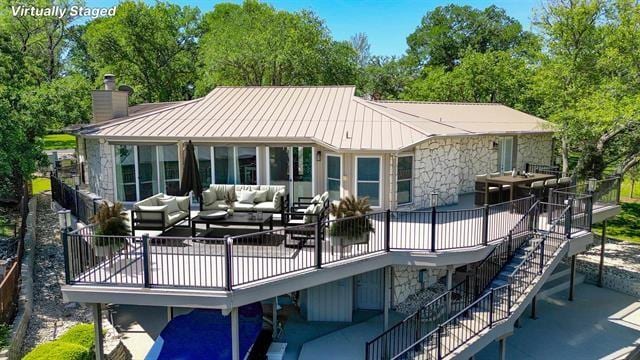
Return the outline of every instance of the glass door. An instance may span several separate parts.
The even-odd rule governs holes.
[[[513,137],[504,137],[500,138],[499,147],[499,154],[500,158],[499,163],[499,171],[503,172],[507,171],[511,171],[513,168]]]
[[[287,187],[287,193],[290,194],[290,200],[295,202],[300,197],[313,197],[313,147],[269,147],[269,184],[274,185],[283,185]]]

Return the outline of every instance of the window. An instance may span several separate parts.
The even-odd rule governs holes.
[[[398,156],[397,173],[397,200],[398,204],[406,204],[412,202],[412,180],[413,160],[413,156]]]
[[[498,170],[502,172],[509,171],[513,169],[513,148],[514,142],[513,137],[500,137],[499,140],[499,149]]]
[[[137,146],[139,190],[141,199],[146,198],[158,193],[158,174],[157,151],[155,146],[146,146]]]
[[[210,146],[198,145],[194,147],[196,155],[198,162],[198,168],[200,175],[202,186],[206,189],[212,182],[212,159],[211,155],[212,151]]]
[[[158,147],[160,171],[160,190],[166,194],[176,195],[179,194],[180,188],[179,162],[178,159],[178,150],[177,145],[166,145]]]
[[[327,175],[327,184],[326,184],[329,195],[330,200],[339,200],[341,197],[341,157],[334,155],[327,155],[326,169]]]
[[[237,173],[238,183],[246,185],[257,185],[257,155],[255,147],[237,147],[237,167],[238,165]]]
[[[356,194],[358,198],[367,197],[372,207],[381,207],[381,188],[380,184],[381,172],[381,159],[378,157],[356,157],[357,164],[356,167],[357,174],[356,175],[357,182],[356,183]]]
[[[117,200],[120,201],[136,201],[137,197],[135,159],[135,147],[131,145],[115,145],[115,166],[116,178]]]
[[[216,146],[214,149],[214,164],[215,184],[235,184],[234,158],[233,153],[233,147]]]

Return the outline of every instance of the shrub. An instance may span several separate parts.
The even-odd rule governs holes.
[[[89,360],[92,356],[90,350],[80,345],[76,344],[59,341],[48,342],[40,345],[35,348],[24,357],[23,360]]]
[[[77,324],[68,330],[59,338],[55,341],[60,341],[80,345],[90,350],[93,349],[94,343],[94,326],[91,324]]]
[[[93,352],[94,340],[94,329],[92,324],[77,324],[68,330],[56,340],[39,345],[26,355],[22,360],[43,360],[47,359],[56,360],[90,360],[94,358]]]
[[[0,349],[7,347],[9,345],[11,337],[11,326],[3,323],[4,324],[0,324]]]

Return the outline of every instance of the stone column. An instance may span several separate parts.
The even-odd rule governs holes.
[[[102,327],[102,311],[100,302],[92,304],[92,309],[94,325],[95,339],[94,343],[94,347],[95,356],[96,360],[104,360],[104,352],[103,343],[104,343]]]
[[[231,311],[231,326],[232,348],[232,360],[240,360],[239,339],[239,319],[238,308],[234,307]]]

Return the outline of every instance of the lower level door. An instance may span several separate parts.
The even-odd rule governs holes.
[[[356,309],[373,310],[383,310],[383,289],[384,291],[383,282],[383,269],[377,270],[361,274],[355,276],[355,284],[356,290],[355,294],[356,300]]]

